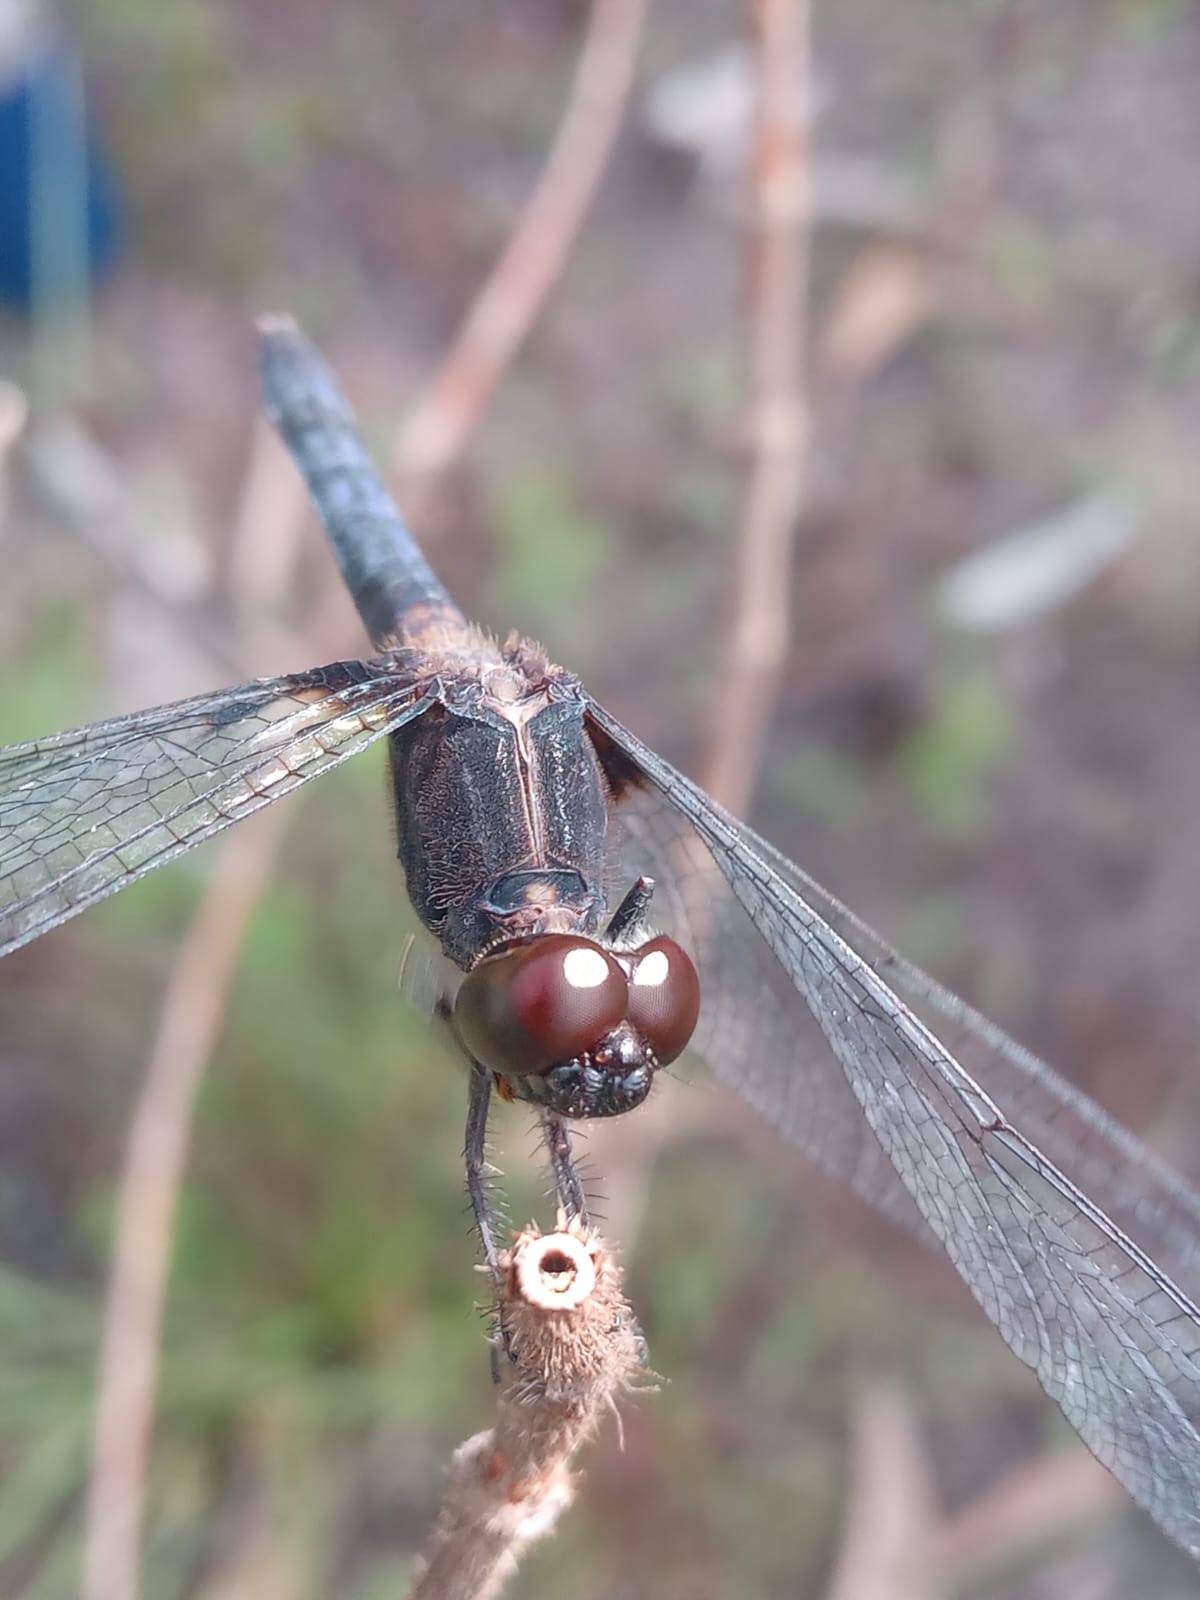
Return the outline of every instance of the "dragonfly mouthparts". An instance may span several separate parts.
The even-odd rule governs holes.
[[[575,1119],[601,1118],[619,1115],[640,1105],[648,1096],[658,1063],[646,1040],[627,1022],[622,1022],[602,1038],[596,1048],[540,1074],[531,1074],[505,1081],[504,1087],[511,1090],[513,1097],[536,1103],[564,1117]]]

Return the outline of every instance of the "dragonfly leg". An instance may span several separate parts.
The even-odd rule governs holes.
[[[570,1219],[577,1219],[586,1226],[588,1222],[587,1201],[580,1176],[572,1156],[570,1131],[564,1119],[552,1111],[543,1111],[541,1120],[558,1203]]]
[[[590,1226],[585,1192],[572,1156],[570,1129],[566,1122],[553,1112],[543,1111],[541,1119],[559,1203],[570,1219],[576,1219],[586,1227]],[[639,1323],[634,1318],[633,1329],[638,1343],[640,1364],[647,1367],[649,1359],[648,1345]]]
[[[611,941],[621,938],[642,920],[648,908],[654,889],[654,879],[646,876],[640,876],[626,894],[611,918],[605,933],[605,938]]]
[[[488,1185],[488,1167],[486,1142],[488,1115],[491,1093],[491,1076],[483,1067],[473,1064],[470,1073],[469,1103],[464,1153],[465,1157],[467,1190],[485,1262],[494,1279],[498,1276],[499,1267],[495,1238],[495,1222]]]

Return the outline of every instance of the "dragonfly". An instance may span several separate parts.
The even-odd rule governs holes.
[[[1127,1130],[1020,1044],[912,965],[797,866],[639,740],[538,646],[514,633],[501,645],[470,624],[431,570],[372,467],[350,408],[320,356],[287,318],[262,326],[259,363],[267,411],[304,476],[375,653],[262,680],[0,750],[0,955],[14,950],[379,741],[386,741],[396,805],[398,856],[415,913],[439,945],[446,974],[434,1001],[468,1063],[466,1181],[487,1262],[496,1261],[484,1146],[491,1096],[532,1102],[544,1122],[558,1191],[578,1214],[585,1207],[567,1136],[572,1122],[633,1112],[665,1066],[687,1051],[752,1104],[783,1136],[878,1209],[941,1246],[1003,1341],[1028,1365],[1089,1448],[1169,1537],[1200,1561],[1200,1312],[1179,1283],[1195,1271],[1200,1233],[1200,1196]]]

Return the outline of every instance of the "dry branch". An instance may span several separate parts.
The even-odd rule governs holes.
[[[104,1319],[85,1537],[85,1600],[135,1600],[139,1586],[138,1552],[146,1465],[152,1424],[163,1306],[178,1193],[184,1169],[195,1097],[220,1026],[246,927],[265,887],[286,816],[275,810],[232,835],[223,848],[172,975],[131,1126],[119,1193],[113,1260]]]
[[[826,1600],[935,1600],[949,1593],[940,1581],[933,1554],[936,1520],[931,1466],[923,1448],[915,1416],[904,1394],[892,1385],[874,1384],[859,1395],[856,1410],[850,1488],[840,1553],[826,1593]]]
[[[140,1588],[139,1546],[171,1243],[196,1097],[221,1026],[247,928],[269,880],[291,813],[278,807],[227,835],[215,852],[213,872],[184,941],[163,1000],[157,1032],[138,1093],[119,1184],[112,1263],[104,1313],[85,1525],[84,1600],[135,1600]],[[286,591],[298,555],[305,503],[293,465],[265,425],[256,431],[235,523],[234,568],[244,576],[255,561],[246,547],[259,541],[270,551],[269,563],[258,566],[257,599],[266,605]],[[321,612],[301,638],[260,621],[254,629],[269,649],[282,656],[322,655],[335,626]],[[171,596],[155,589],[143,578],[139,585],[168,610]],[[221,649],[222,660],[238,656],[237,650]]]
[[[752,169],[752,200],[749,448],[751,457],[738,542],[731,622],[721,655],[722,667],[704,777],[705,787],[735,814],[746,808],[784,658],[789,632],[788,599],[793,533],[801,492],[806,416],[802,382],[804,321],[808,263],[809,165],[807,145],[810,23],[807,0],[752,0],[752,30],[758,66],[759,88]]]
[[[430,477],[443,472],[461,453],[465,440],[477,425],[498,384],[562,272],[606,166],[627,102],[648,0],[593,0],[589,26],[566,109],[547,163],[504,250],[462,323],[458,336],[401,433],[393,459],[405,511],[411,516]]]
[[[25,427],[28,416],[28,402],[24,393],[16,384],[0,378],[0,539],[4,535],[9,499],[9,478],[12,453]]]
[[[1118,1512],[1125,1500],[1122,1489],[1104,1467],[1084,1448],[1069,1447],[1046,1454],[1016,1469],[942,1525],[936,1536],[936,1565],[946,1576],[947,1589],[955,1593],[983,1575],[1028,1561],[1039,1546],[1061,1540],[1067,1531]]]
[[[736,814],[744,812],[753,785],[787,643],[792,534],[800,496],[805,433],[805,411],[802,378],[809,204],[809,170],[806,133],[810,102],[807,0],[765,0],[754,7],[753,27],[759,82],[753,162],[750,175],[753,228],[750,292],[750,462],[736,555],[733,603],[713,690],[714,708],[702,781],[713,795]],[[705,1114],[700,1100],[660,1094],[639,1111],[635,1130],[600,1124],[589,1133],[604,1170],[628,1174],[610,1201],[631,1224],[616,1230],[628,1246],[643,1190],[660,1148],[681,1138],[686,1116]],[[714,864],[702,850],[677,862],[675,890],[686,899],[689,923],[699,946],[707,940]]]
[[[560,1213],[555,1233],[544,1235],[532,1223],[502,1256],[497,1316],[508,1359],[499,1394],[495,1427],[466,1441],[454,1454],[440,1512],[419,1566],[409,1600],[490,1600],[514,1572],[524,1550],[550,1532],[573,1497],[570,1460],[641,1374],[641,1338],[622,1289],[620,1273],[601,1237]]]

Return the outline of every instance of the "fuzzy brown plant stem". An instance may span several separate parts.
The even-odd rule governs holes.
[[[532,1224],[502,1256],[497,1313],[508,1356],[498,1395],[495,1426],[467,1440],[454,1454],[439,1514],[418,1566],[408,1600],[493,1600],[514,1572],[524,1551],[551,1531],[574,1495],[569,1462],[641,1374],[641,1343],[614,1258],[598,1235],[560,1213],[556,1231],[545,1236]]]

